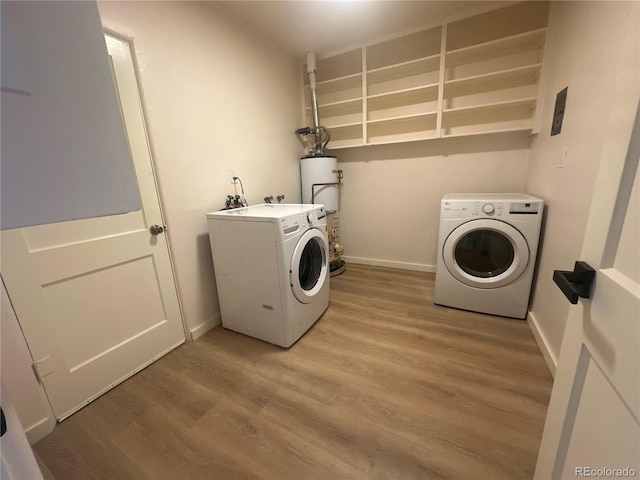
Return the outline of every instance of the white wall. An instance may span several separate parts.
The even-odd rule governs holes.
[[[544,113],[541,132],[533,142],[527,173],[526,191],[545,199],[548,208],[544,235],[529,319],[551,368],[554,372],[570,304],[552,281],[553,269],[571,270],[581,251],[591,199],[610,112],[609,107],[620,66],[623,43],[633,2],[552,2],[543,68],[545,86],[543,103]],[[556,93],[568,86],[568,96],[562,132],[551,138],[550,133],[553,109]],[[567,155],[563,168],[558,168],[565,147]]]
[[[288,204],[300,202],[298,160],[301,150],[293,132],[300,124],[300,80],[298,64],[294,58],[235,20],[227,17],[216,2],[98,2],[103,24],[108,30],[132,39],[139,71],[144,107],[165,216],[183,313],[188,328],[196,337],[219,322],[219,310],[205,216],[206,212],[222,208],[227,194],[235,193],[228,177],[230,167],[241,178],[249,204],[261,203],[264,196],[285,193]]]
[[[52,431],[56,422],[48,402],[43,388],[36,378],[32,368],[33,361],[2,281],[1,283],[0,312],[1,350],[0,363],[2,383],[5,391],[10,397],[31,444],[43,438]]]
[[[8,480],[20,480],[24,479],[35,480],[42,480],[43,476],[40,470],[37,462],[16,412],[12,399],[7,393],[4,383],[0,381],[0,398],[2,398],[2,409],[5,416],[7,430],[4,432],[1,443],[2,447],[0,450],[0,478]]]
[[[525,177],[531,137],[520,134],[508,134],[450,139],[372,147],[343,149],[330,152],[338,157],[339,166],[344,172],[340,219],[340,242],[344,247],[344,256],[347,261],[416,270],[435,271],[440,207],[440,200],[447,193],[502,192],[522,192],[525,187]]]

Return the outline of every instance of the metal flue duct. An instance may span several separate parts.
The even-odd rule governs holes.
[[[313,126],[309,127],[303,127],[296,130],[295,133],[309,156],[324,156],[326,146],[330,139],[330,133],[328,129],[320,124],[317,96],[316,63],[316,56],[315,52],[307,52],[307,73],[309,80]]]

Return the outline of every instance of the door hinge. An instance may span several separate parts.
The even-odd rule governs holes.
[[[35,374],[39,382],[43,384],[44,377],[45,377],[55,372],[55,368],[53,366],[53,360],[48,356],[33,362],[32,366]]]

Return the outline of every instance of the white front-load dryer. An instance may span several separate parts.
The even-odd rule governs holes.
[[[442,199],[441,204],[435,295],[434,300],[436,304],[478,312],[522,319],[526,317],[539,240],[544,204],[540,198],[522,194],[449,194]]]
[[[223,327],[284,347],[289,347],[305,333],[321,316],[328,307],[329,295],[329,260],[326,216],[324,206],[299,204],[264,204],[206,214]]]

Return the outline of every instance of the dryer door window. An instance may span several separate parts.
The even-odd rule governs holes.
[[[323,230],[312,228],[305,232],[299,240],[294,250],[291,262],[290,277],[292,291],[297,299],[303,303],[311,303],[316,294],[321,290],[327,279],[328,273],[328,244],[326,234]]]
[[[480,219],[466,222],[455,229],[445,241],[442,254],[444,262],[451,275],[461,282],[467,285],[480,288],[497,288],[511,283],[521,276],[528,264],[530,256],[528,245],[522,234],[515,228],[509,224],[499,220]]]
[[[473,277],[484,278],[489,278],[498,276],[507,271],[512,264],[514,259],[514,248],[512,243],[504,234],[490,230],[476,230],[466,234],[457,242],[454,252],[456,262],[462,270]]]

